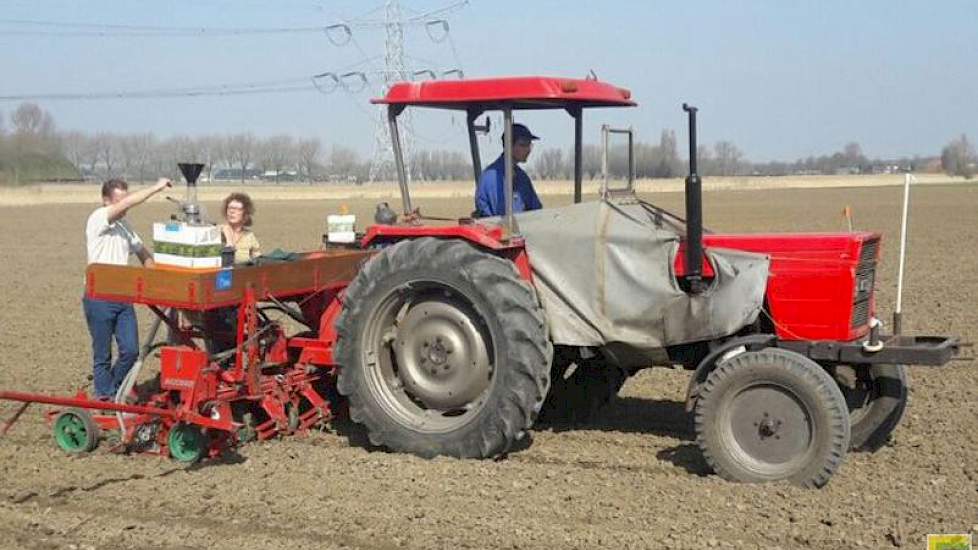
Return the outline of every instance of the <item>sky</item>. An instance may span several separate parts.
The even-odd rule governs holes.
[[[656,142],[662,129],[675,129],[682,144],[686,139],[683,101],[699,106],[699,142],[732,141],[753,161],[789,160],[839,151],[847,142],[858,142],[867,156],[877,158],[935,154],[961,132],[978,139],[978,3],[973,0],[916,1],[880,0],[632,1],[472,0],[444,14],[450,30],[410,23],[403,28],[408,68],[441,72],[460,67],[467,78],[524,75],[583,77],[591,70],[601,79],[631,90],[638,108],[592,110],[585,114],[585,142],[598,143],[600,123],[634,127],[638,140]],[[309,0],[56,1],[0,1],[0,96],[161,90],[307,78],[324,72],[367,71],[368,86],[269,94],[172,98],[36,101],[53,115],[59,129],[126,133],[153,132],[159,137],[246,132],[320,138],[326,146],[343,145],[369,156],[374,146],[376,111],[368,100],[380,93],[385,29],[369,23],[383,16],[382,2]],[[93,32],[101,27],[46,26],[24,21],[74,24],[185,27],[208,29],[316,27],[345,22],[352,24],[352,39],[320,32],[222,35],[207,31],[186,36],[119,36]],[[415,148],[466,149],[464,118],[439,111],[416,110],[412,117]],[[521,113],[520,117],[547,146],[568,147],[572,142],[573,124],[565,113]],[[408,19],[456,3],[452,0],[401,0],[402,14]],[[494,134],[484,139],[498,150],[499,117],[493,117]],[[20,102],[0,100],[0,112],[9,113]]]

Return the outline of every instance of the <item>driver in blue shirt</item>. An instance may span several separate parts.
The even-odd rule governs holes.
[[[542,205],[527,173],[517,165],[526,161],[532,149],[532,141],[540,138],[531,133],[525,125],[513,123],[512,127],[513,141],[512,156],[514,164],[513,169],[513,213],[541,209]],[[475,196],[475,217],[505,216],[505,152],[485,169],[480,177]]]

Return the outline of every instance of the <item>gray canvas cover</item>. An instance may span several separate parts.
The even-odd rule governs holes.
[[[692,297],[678,287],[674,274],[674,261],[681,238],[667,224],[657,227],[654,214],[640,204],[617,204],[607,201],[599,201],[516,214],[519,231],[525,237],[536,288],[549,321],[554,344],[593,346],[620,343],[654,353],[669,345],[712,339],[732,334],[755,320],[761,308],[768,275],[769,261],[765,255],[725,249],[709,248],[706,254],[717,276],[706,292]]]

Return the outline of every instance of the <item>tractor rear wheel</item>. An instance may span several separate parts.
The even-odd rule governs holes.
[[[846,400],[850,414],[851,432],[851,448],[856,451],[875,452],[884,446],[901,420],[906,408],[908,396],[908,383],[905,365],[879,364],[864,368],[856,368],[848,366],[840,366],[835,368],[835,378]]]
[[[762,482],[786,480],[805,487],[822,487],[841,464],[849,447],[850,435],[849,415],[844,397],[832,377],[818,364],[792,351],[769,349],[739,354],[718,364],[705,380],[696,405],[694,421],[698,444],[708,464],[724,479],[742,482]]]
[[[344,308],[337,322],[336,362],[341,365],[337,388],[349,400],[350,419],[365,426],[372,444],[427,457],[442,455],[469,458],[483,458],[506,452],[536,419],[549,386],[549,369],[553,353],[543,312],[532,287],[521,278],[512,262],[479,250],[460,240],[424,238],[402,241],[379,252],[364,267],[345,292]]]
[[[540,414],[539,422],[549,424],[576,424],[589,421],[603,407],[618,394],[628,377],[627,371],[598,359],[584,360],[574,356],[567,349],[564,353],[556,352],[551,370],[551,387]]]

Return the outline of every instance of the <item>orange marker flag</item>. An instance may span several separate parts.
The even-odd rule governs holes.
[[[852,208],[848,205],[844,207],[842,212],[845,219],[847,221],[848,229],[850,232],[853,230],[852,221]]]

